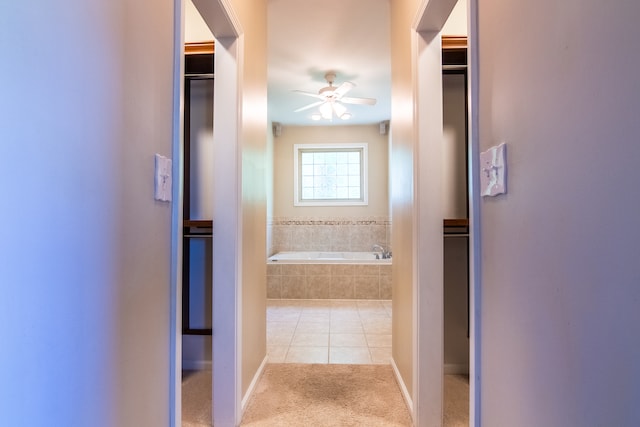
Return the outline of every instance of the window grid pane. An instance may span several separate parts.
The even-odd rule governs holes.
[[[300,195],[303,200],[362,200],[361,190],[362,180],[362,156],[363,150],[359,148],[355,149],[331,150],[324,149],[312,150],[300,150],[301,176],[301,184]]]

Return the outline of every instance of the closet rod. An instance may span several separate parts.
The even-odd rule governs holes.
[[[446,234],[445,232],[444,237],[469,237],[469,234],[467,233],[456,233]]]
[[[185,74],[185,78],[192,80],[201,79],[213,79],[215,74],[211,73],[194,73],[192,74]]]

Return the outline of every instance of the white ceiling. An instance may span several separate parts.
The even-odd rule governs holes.
[[[288,125],[353,124],[377,123],[390,119],[390,88],[391,82],[389,0],[268,0],[268,103],[270,120]],[[316,122],[309,117],[318,111],[317,107],[297,113],[292,111],[318,100],[292,91],[300,90],[316,93],[320,88],[327,86],[324,76],[329,70],[337,72],[335,86],[348,80],[356,85],[346,96],[376,98],[377,102],[375,106],[345,104],[353,117],[346,122],[335,118],[332,123],[327,120]]]
[[[390,0],[268,0],[268,103],[270,120],[286,125],[333,125],[378,123],[390,119],[391,81],[390,48]],[[353,97],[377,98],[376,106],[346,104],[352,118],[346,122],[338,119],[315,121],[311,120],[311,115],[318,111],[317,107],[297,113],[294,110],[317,100],[292,91],[299,90],[315,93],[327,84],[324,77],[327,71],[336,71],[336,86],[347,80],[357,85],[346,96]],[[209,40],[214,38],[189,0],[186,5],[185,38],[186,42]],[[466,2],[459,2],[442,34],[466,35]]]

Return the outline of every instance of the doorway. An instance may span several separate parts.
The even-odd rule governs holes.
[[[221,230],[225,242],[231,246],[218,247],[221,253],[225,253],[230,256],[222,257],[229,263],[222,265],[221,278],[236,285],[222,290],[213,290],[221,293],[218,299],[214,294],[214,325],[218,323],[233,326],[230,334],[222,333],[218,340],[218,344],[222,345],[220,354],[224,356],[224,363],[219,367],[226,369],[226,384],[232,388],[225,388],[227,399],[221,398],[222,404],[226,404],[226,413],[229,417],[221,420],[222,424],[238,419],[240,403],[240,390],[245,388],[239,384],[240,372],[240,364],[239,359],[242,353],[236,338],[237,334],[243,334],[237,327],[240,321],[242,308],[238,306],[242,289],[242,282],[238,276],[236,261],[242,258],[242,243],[238,239],[240,226],[238,222],[242,202],[237,200],[237,192],[240,182],[237,160],[237,146],[222,148],[222,162],[229,162],[229,165],[221,165],[226,172],[232,172],[222,176],[226,186],[216,197],[220,197],[219,202],[231,203],[231,210],[220,211],[222,223],[231,225],[229,229]],[[227,90],[226,96],[237,102],[238,74],[238,47],[235,43],[235,35],[226,40],[225,47],[231,52],[227,58],[221,58],[219,61],[233,63],[233,68],[236,72],[229,76],[230,87],[236,89],[236,92]],[[419,356],[427,353],[419,351],[435,337],[427,335],[418,340],[417,332],[426,319],[418,318],[414,324],[419,325],[413,332],[414,347],[418,350],[411,359],[423,361]],[[419,380],[413,381],[413,385],[421,389],[412,394],[422,401],[428,395],[427,390],[420,388],[426,378],[420,376],[417,370],[418,365],[409,369],[410,374]],[[225,117],[234,125],[226,129],[231,132],[226,135],[230,141],[234,141],[237,136],[238,123],[237,118],[229,114]],[[441,246],[442,218],[440,215],[438,221],[437,233]],[[417,42],[418,52],[429,49],[431,40],[422,45]],[[234,112],[238,111],[238,104],[231,103],[229,110]],[[426,410],[417,407],[415,411],[422,411],[426,415],[430,415],[430,408]],[[419,306],[422,301],[418,292],[416,302]],[[214,353],[216,353],[216,339],[214,338]],[[422,238],[422,234],[418,234],[418,241]],[[216,310],[216,305],[220,303],[219,310]],[[430,364],[434,360],[426,360]],[[442,370],[442,362],[438,369]],[[414,311],[420,314],[420,309]],[[216,368],[214,360],[214,372]],[[440,269],[442,264],[440,258]],[[427,234],[428,239],[432,238]],[[415,216],[421,218],[419,214]],[[214,277],[216,272],[214,267]],[[220,316],[216,321],[216,316]],[[224,408],[221,413],[225,413]]]

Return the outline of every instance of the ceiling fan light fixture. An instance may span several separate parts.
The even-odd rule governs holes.
[[[296,109],[294,112],[299,112],[318,107],[319,114],[315,113],[310,116],[312,120],[316,121],[322,119],[332,121],[334,116],[343,120],[348,120],[352,118],[352,115],[343,104],[376,105],[376,99],[372,98],[350,97],[344,95],[355,87],[355,83],[346,81],[337,86],[334,86],[336,76],[335,72],[331,71],[326,73],[325,78],[328,84],[328,86],[322,88],[316,93],[298,90],[294,90],[294,92],[320,100]]]
[[[345,106],[339,103],[334,102],[332,105],[333,105],[333,111],[335,112],[336,116],[340,118],[345,114],[347,110]]]
[[[332,118],[332,113],[333,113],[331,105],[328,103],[323,103],[319,108],[320,113],[322,118],[329,120],[333,119]]]

